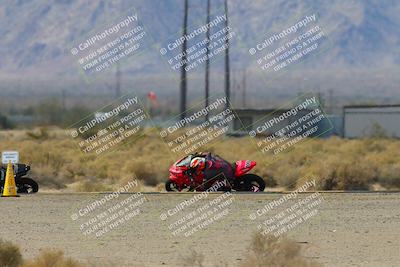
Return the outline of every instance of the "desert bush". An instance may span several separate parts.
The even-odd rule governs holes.
[[[301,253],[301,248],[299,244],[285,238],[270,236],[266,236],[259,234],[254,235],[251,243],[249,252],[244,261],[239,267],[290,267],[294,266],[299,267],[318,267],[323,265],[306,259]]]
[[[112,191],[112,187],[110,185],[106,185],[101,183],[100,182],[93,179],[92,180],[88,180],[82,181],[75,185],[74,188],[76,192],[99,192]]]
[[[17,267],[21,265],[23,260],[22,261],[22,256],[18,247],[10,242],[0,239],[0,266],[5,267]]]
[[[378,123],[373,123],[373,124],[369,133],[366,133],[367,136],[374,138],[387,138],[388,136],[388,135],[384,128]]]
[[[184,257],[183,258],[183,267],[204,267],[204,263],[205,257],[203,254],[199,253],[196,251],[192,251],[188,256]]]
[[[40,127],[40,128],[31,131],[27,131],[26,134],[29,138],[36,140],[45,140],[49,138],[49,134],[48,129],[44,127]]]
[[[375,139],[345,140],[340,138],[316,139],[310,139],[297,144],[291,149],[276,156],[269,154],[263,154],[258,150],[254,139],[249,137],[241,138],[224,137],[218,141],[203,147],[202,151],[212,151],[231,162],[246,159],[254,160],[258,163],[253,172],[258,174],[265,178],[269,186],[285,187],[290,189],[298,187],[308,180],[317,179],[317,189],[336,190],[369,189],[372,184],[381,183],[389,187],[400,188],[400,178],[396,173],[398,169],[398,160],[400,156],[400,142],[392,139]],[[134,176],[141,180],[145,186],[154,186],[167,180],[169,166],[181,156],[173,154],[155,131],[147,131],[144,137],[136,139],[129,143],[121,145],[101,156],[85,154],[79,150],[78,144],[63,130],[50,129],[48,139],[40,140],[33,140],[20,131],[0,132],[2,149],[19,150],[22,162],[31,164],[33,177],[44,187],[62,189],[67,185],[78,184],[77,190],[87,190],[106,189],[102,185],[113,187],[121,184],[123,180]],[[98,188],[93,184],[100,183]]]
[[[35,168],[32,172],[32,177],[42,186],[52,189],[61,189],[66,188],[66,181],[67,181],[64,177],[60,177],[60,173],[57,173],[56,169],[52,167],[53,166],[46,164],[42,164],[44,165],[36,166]]]
[[[378,181],[380,184],[387,188],[400,188],[400,163],[396,163],[398,164],[388,164],[381,167],[379,176]]]
[[[282,163],[284,164],[279,164],[279,165],[274,171],[274,177],[277,177],[278,183],[281,186],[285,187],[289,189],[292,189],[296,187],[297,180],[298,180],[300,176],[299,169],[286,163]]]
[[[160,183],[156,185],[155,190],[156,192],[160,192],[165,191],[165,183]]]
[[[292,266],[301,267],[321,267],[324,265],[310,260],[301,254],[301,248],[299,244],[284,237],[276,237],[268,235],[267,236],[257,233],[253,237],[247,254],[243,262],[236,266],[241,267],[294,267]],[[189,255],[183,258],[183,267],[204,267],[205,256],[197,251],[192,251]],[[231,266],[226,263],[224,264],[215,264],[216,267]]]
[[[157,172],[153,169],[152,168],[151,163],[147,161],[148,160],[141,158],[139,158],[131,162],[127,162],[124,169],[126,173],[134,173],[137,177],[139,179],[145,181],[146,186],[147,185],[156,185],[157,183]]]
[[[70,258],[65,258],[63,253],[62,251],[45,249],[47,250],[42,251],[34,260],[28,261],[23,264],[22,267],[84,267],[80,263]]]
[[[118,185],[114,186],[113,190],[117,190],[127,185],[128,183],[134,181],[132,180],[137,180],[138,184],[137,186],[129,188],[128,192],[142,192],[144,187],[144,185],[143,181],[139,180],[138,179],[137,177],[130,175],[126,175],[126,176],[121,178],[121,179],[118,183]]]

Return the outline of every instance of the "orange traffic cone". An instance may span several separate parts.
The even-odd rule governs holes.
[[[10,161],[7,166],[6,176],[5,181],[4,188],[3,192],[2,197],[19,197],[19,195],[17,195],[17,190],[15,181],[14,176],[13,167]]]

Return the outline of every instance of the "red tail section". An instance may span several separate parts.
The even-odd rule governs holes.
[[[255,161],[245,160],[239,160],[241,161],[236,161],[236,165],[235,174],[236,177],[241,176],[248,172],[255,166],[256,166],[256,162]]]

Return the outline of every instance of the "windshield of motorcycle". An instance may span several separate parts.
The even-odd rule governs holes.
[[[187,156],[178,161],[175,165],[179,167],[184,166],[188,166],[186,167],[190,166],[191,158],[192,160],[192,155],[188,155],[190,156]]]

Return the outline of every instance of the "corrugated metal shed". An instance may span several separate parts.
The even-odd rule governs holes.
[[[359,138],[373,136],[381,137],[383,136],[400,138],[400,105],[365,105],[363,106],[345,106],[343,111],[344,117],[344,137],[349,138]]]

